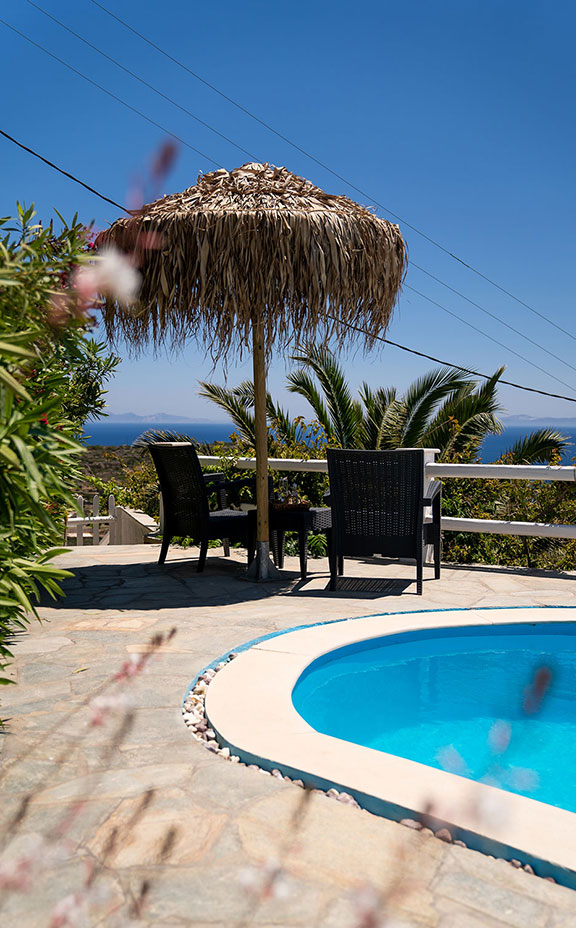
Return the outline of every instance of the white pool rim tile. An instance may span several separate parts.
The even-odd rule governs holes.
[[[392,819],[417,818],[433,804],[439,828],[446,823],[455,838],[461,838],[471,847],[508,859],[517,858],[532,865],[537,873],[576,888],[576,814],[406,759],[316,732],[296,711],[292,702],[292,691],[300,676],[314,660],[338,648],[379,637],[426,629],[521,623],[576,622],[576,607],[513,607],[382,614],[312,626],[280,634],[259,641],[223,668],[211,682],[206,695],[206,713],[219,741],[247,763],[255,763],[269,770],[276,768],[308,785],[326,789],[333,786],[352,794],[364,808]],[[488,810],[480,819],[474,810],[480,808]]]

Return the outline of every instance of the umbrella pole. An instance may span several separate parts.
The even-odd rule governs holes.
[[[257,530],[255,559],[248,571],[248,576],[259,582],[278,578],[280,574],[270,559],[269,552],[269,504],[268,481],[268,438],[267,427],[265,334],[262,320],[260,317],[253,325],[253,358],[256,477]]]

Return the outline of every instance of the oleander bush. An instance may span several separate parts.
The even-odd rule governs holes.
[[[62,221],[61,231],[34,222],[34,210],[18,206],[17,218],[0,220],[0,671],[10,659],[10,639],[37,614],[35,607],[42,589],[54,596],[61,592],[59,583],[68,573],[50,563],[61,550],[64,511],[73,505],[71,491],[79,472],[79,459],[84,447],[78,440],[85,419],[100,415],[104,406],[104,383],[119,361],[89,335],[93,325],[86,303],[77,296],[73,284],[74,271],[87,257],[88,238],[86,229],[75,218],[69,226]],[[0,682],[9,682],[1,675]]]

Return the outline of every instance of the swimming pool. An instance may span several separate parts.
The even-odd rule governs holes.
[[[331,787],[351,794],[364,809],[397,821],[426,815],[433,829],[448,825],[453,837],[482,852],[532,865],[535,872],[576,888],[576,821],[571,790],[574,786],[574,669],[570,655],[576,627],[576,608],[556,606],[453,609],[380,614],[316,624],[269,635],[235,649],[240,655],[218,672],[207,689],[205,711],[219,742],[246,763],[281,772],[325,791]],[[549,666],[555,676],[540,713],[529,721],[521,712],[522,689],[536,666]],[[512,719],[512,740],[503,757],[495,759],[485,742],[493,719]],[[333,669],[343,656],[353,664],[373,660],[376,651],[387,670],[384,683],[369,682],[369,664],[351,678]],[[502,770],[494,770],[494,763],[508,769],[540,767],[536,794],[521,779],[502,789]],[[442,769],[436,752],[454,742],[471,776]],[[487,666],[505,645],[507,655],[498,674],[487,673]],[[486,679],[499,676],[499,687],[487,688]],[[469,663],[476,654],[484,656],[475,670]],[[305,707],[306,692],[320,696]],[[537,723],[524,737],[528,721]],[[428,704],[434,708],[426,714],[420,710]],[[480,782],[487,764],[489,778]]]
[[[328,735],[478,780],[576,812],[576,626],[572,623],[556,623],[545,626],[526,624],[428,630],[384,637],[339,649],[313,662],[299,679],[292,694],[295,709],[314,729]],[[525,694],[540,669],[550,681],[539,707],[525,706]]]

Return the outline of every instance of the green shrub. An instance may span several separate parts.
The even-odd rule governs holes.
[[[63,550],[57,547],[63,536],[62,515],[73,503],[71,488],[79,473],[78,460],[84,448],[77,439],[86,416],[97,415],[104,405],[102,384],[118,362],[88,335],[91,321],[69,287],[74,268],[86,257],[86,230],[75,220],[56,235],[53,228],[33,223],[34,211],[18,207],[18,219],[0,222],[0,669],[10,657],[9,640],[15,631],[23,628],[33,615],[42,588],[54,597],[60,592],[59,581],[69,574],[49,562]]]

